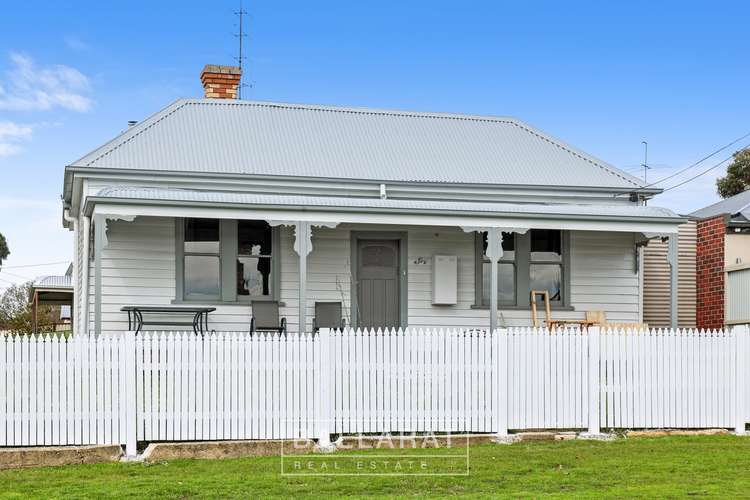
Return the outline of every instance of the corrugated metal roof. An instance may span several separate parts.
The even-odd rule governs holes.
[[[386,181],[622,188],[642,187],[640,180],[512,118],[433,113],[427,113],[214,99],[188,99],[178,101],[77,161],[71,166],[181,172],[199,172]]]
[[[68,288],[72,289],[72,278],[70,275],[60,276],[56,276],[51,275],[39,277],[33,281],[33,288],[60,289],[64,289]]]
[[[700,218],[707,218],[725,214],[732,215],[745,212],[750,204],[750,189],[729,198],[720,201],[707,207],[698,210],[690,214],[691,217]]]
[[[587,216],[661,218],[679,220],[679,216],[669,209],[652,206],[626,205],[548,204],[495,203],[461,202],[433,200],[421,200],[309,196],[263,194],[154,188],[118,187],[108,187],[99,191],[96,196],[103,198],[163,201],[197,202],[197,203],[308,207],[312,206],[323,207],[404,210],[431,210],[443,212],[481,212],[503,214],[525,214]]]

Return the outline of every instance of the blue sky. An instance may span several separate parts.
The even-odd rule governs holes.
[[[503,1],[471,2],[427,1],[329,2],[245,1],[249,26],[245,97],[254,99],[516,116],[621,168],[641,175],[642,140],[649,141],[650,179],[661,178],[750,131],[750,102],[748,96],[750,39],[746,36],[750,2],[601,2]],[[0,277],[0,287],[42,274],[63,272],[65,265],[21,268],[17,266],[68,260],[72,254],[70,234],[61,228],[59,201],[64,166],[120,132],[129,120],[140,120],[178,98],[202,95],[198,74],[205,63],[231,64],[236,53],[235,16],[239,1],[132,1],[125,2],[41,1],[7,2],[0,18],[0,231],[7,236],[12,253]],[[653,203],[686,213],[716,200],[714,181],[723,168],[657,198]],[[699,168],[669,182],[664,187],[698,172]]]

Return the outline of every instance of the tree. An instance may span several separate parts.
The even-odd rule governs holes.
[[[33,308],[30,300],[31,288],[31,282],[13,285],[6,289],[0,298],[0,331],[9,331],[15,333],[28,333],[32,331],[33,323]],[[52,331],[55,322],[59,322],[59,307],[47,306],[39,306],[38,313],[39,331]]]
[[[750,148],[748,148],[734,153],[732,162],[727,169],[727,175],[716,180],[718,194],[723,198],[731,197],[744,191],[750,189]]]
[[[2,264],[3,260],[7,259],[7,258],[10,254],[10,252],[5,237],[0,232],[0,267]]]

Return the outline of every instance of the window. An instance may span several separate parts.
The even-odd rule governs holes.
[[[184,224],[184,298],[205,299],[220,299],[221,294],[220,281],[220,225],[218,220],[204,219],[185,219]]]
[[[271,291],[272,255],[272,228],[264,221],[238,221],[237,226],[237,295],[250,297],[269,296]]]
[[[498,301],[502,304],[514,305],[516,302],[516,274],[515,251],[515,235],[512,233],[503,233],[502,243],[503,255],[498,261]],[[487,244],[487,234],[482,232],[482,305],[488,305],[490,296],[491,262],[486,256]]]
[[[278,299],[278,261],[274,253],[278,248],[278,231],[264,221],[200,219],[180,219],[177,224],[177,244],[178,256],[177,275],[177,300],[237,302],[268,299]]]
[[[530,290],[548,290],[550,302],[560,303],[562,299],[562,232],[558,230],[532,230],[530,236],[530,255],[529,278]]]
[[[503,255],[498,261],[498,305],[528,307],[530,290],[548,290],[551,304],[559,306],[568,306],[568,299],[564,287],[567,279],[568,261],[566,249],[567,233],[559,230],[530,230],[525,234],[511,233],[503,233]],[[476,263],[476,305],[489,306],[491,262],[486,256],[487,240],[486,233],[477,236]]]

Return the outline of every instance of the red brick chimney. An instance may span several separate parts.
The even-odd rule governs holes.
[[[233,66],[226,66],[212,65],[208,64],[203,69],[201,73],[201,79],[204,89],[206,98],[232,99],[236,99],[241,77],[241,68]]]

